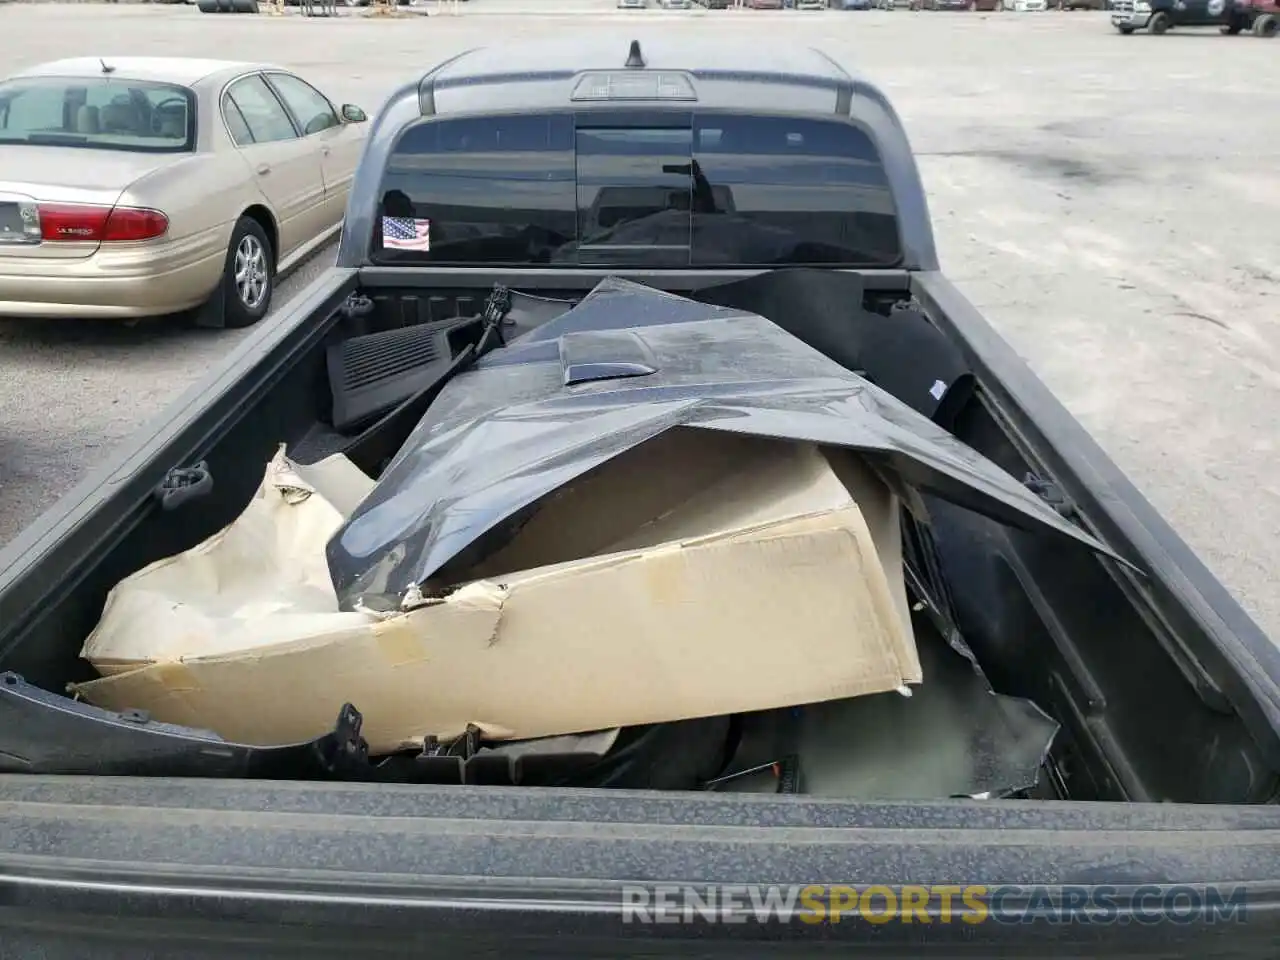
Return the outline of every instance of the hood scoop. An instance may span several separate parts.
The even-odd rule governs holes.
[[[633,331],[598,331],[566,334],[559,341],[559,355],[565,386],[588,382],[645,376],[657,373],[659,368],[653,353],[644,340]]]

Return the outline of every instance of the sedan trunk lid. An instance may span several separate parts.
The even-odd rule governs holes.
[[[172,155],[15,144],[0,146],[0,261],[25,258],[70,259],[88,257],[100,246],[96,241],[39,242],[39,220],[34,218],[39,204],[112,207],[130,184],[161,167],[173,164],[176,158]]]

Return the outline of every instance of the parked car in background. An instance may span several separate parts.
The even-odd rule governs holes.
[[[1275,37],[1280,31],[1280,9],[1274,0],[1114,0],[1111,22],[1120,33],[1128,35],[1144,29],[1159,36],[1173,29],[1216,27],[1224,34],[1235,35],[1246,31],[1263,38]]]
[[[874,8],[889,11],[900,9],[908,9],[910,5],[910,0],[872,0]]]
[[[1001,8],[1006,11],[1017,12],[1044,12],[1048,7],[1047,0],[1001,0]]]
[[[40,64],[0,82],[0,316],[126,319],[170,314],[201,307],[203,322],[234,327],[250,326],[268,312],[276,274],[298,262],[337,232],[343,217],[353,173],[363,145],[365,113],[351,104],[336,107],[324,94],[292,72],[271,65],[182,58],[89,58]]]
[[[1067,11],[1080,10],[1090,10],[1101,11],[1110,9],[1111,5],[1109,0],[1057,0],[1056,9]]]
[[[617,9],[643,9],[647,8],[647,0],[617,0]]]
[[[961,11],[982,9],[989,10],[996,10],[999,0],[909,0],[909,9],[916,10]]]
[[[748,9],[757,10],[780,10],[784,8],[784,0],[745,0],[745,5]]]
[[[796,9],[810,11],[819,11],[829,9],[827,0],[796,0]]]
[[[859,11],[872,9],[872,0],[836,0],[836,5],[837,9],[849,11],[850,10]]]
[[[689,9],[692,5],[691,0],[659,0],[659,4],[662,9]]]

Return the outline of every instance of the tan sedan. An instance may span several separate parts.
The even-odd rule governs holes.
[[[200,307],[202,321],[240,328],[258,321],[269,308],[275,278],[332,237],[339,228],[367,126],[363,110],[348,104],[337,109],[321,92],[291,72],[270,65],[196,59],[139,57],[114,59],[80,58],[44,64],[0,82],[0,316],[126,319],[174,313]]]

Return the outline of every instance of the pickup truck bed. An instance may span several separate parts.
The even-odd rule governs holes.
[[[887,955],[928,943],[943,957],[986,945],[1008,954],[1269,956],[1276,931],[1280,813],[1274,805],[1280,761],[1280,654],[1024,364],[938,270],[924,199],[904,135],[880,93],[837,75],[834,102],[873,131],[893,189],[905,254],[898,266],[855,269],[869,312],[910,298],[964,357],[978,384],[952,432],[1017,478],[1031,475],[1037,490],[1133,568],[941,504],[931,511],[934,538],[965,639],[998,692],[1031,698],[1063,725],[1034,799],[874,802],[779,796],[262,780],[217,766],[227,753],[205,743],[210,777],[174,779],[145,750],[129,753],[66,700],[33,708],[0,690],[0,925],[7,947],[48,956],[223,956],[252,942],[259,955],[438,948],[465,957],[500,950],[538,956],[741,952],[815,953],[855,937]],[[147,563],[188,548],[232,521],[249,501],[278,443],[307,461],[344,443],[332,424],[326,350],[350,337],[474,312],[497,283],[552,303],[580,298],[610,274],[684,294],[760,271],[711,267],[375,265],[369,257],[378,192],[395,131],[428,112],[432,73],[383,108],[353,192],[338,265],[238,346],[216,371],[0,555],[0,668],[53,695],[93,673],[77,655],[112,586]],[[1004,921],[954,922],[929,895],[930,925],[910,922],[650,923],[627,922],[621,907],[626,883],[653,899],[665,884],[881,884],[900,894],[910,885],[969,884],[1000,892]],[[201,462],[214,482],[205,495],[164,510],[157,493],[174,470]],[[51,736],[69,716],[79,736]],[[530,307],[531,325],[554,314]],[[147,729],[146,717],[116,721]]]

